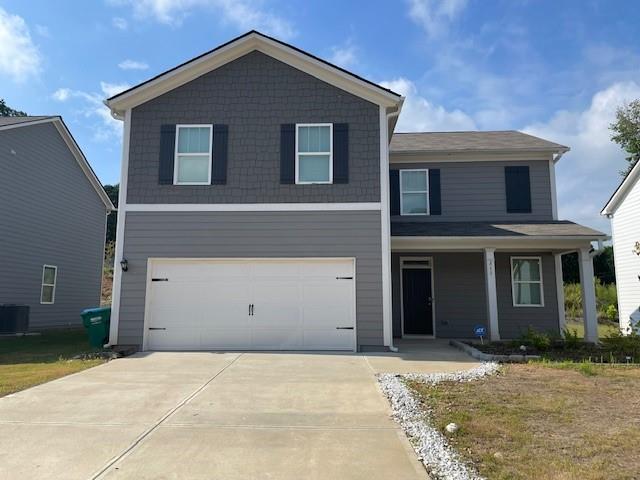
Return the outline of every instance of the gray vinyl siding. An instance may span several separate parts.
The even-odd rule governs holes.
[[[422,163],[392,164],[391,169],[412,169],[427,168],[440,169],[442,215],[430,216],[393,216],[392,220],[437,222],[448,221],[462,222],[469,221],[544,221],[553,219],[549,163],[548,159],[539,161],[515,162],[501,161]],[[506,213],[506,200],[504,166],[529,165],[530,171],[532,213]]]
[[[356,257],[357,339],[359,347],[383,345],[382,301],[381,236],[380,211],[318,212],[130,212],[126,214],[124,256],[128,260],[129,270],[122,275],[121,299],[118,343],[141,346],[143,335],[147,258],[249,258]]]
[[[555,265],[553,255],[549,253],[505,253],[495,252],[498,307],[498,313],[501,338],[519,338],[530,326],[538,331],[545,332],[559,333],[557,294],[555,276]],[[514,307],[512,299],[511,274],[510,260],[511,256],[542,256],[544,307]]]
[[[484,285],[483,254],[470,252],[450,253],[399,253],[393,252],[392,258],[393,333],[395,337],[400,337],[402,332],[401,321],[401,313],[402,303],[400,283],[400,257],[423,256],[433,257],[433,293],[435,312],[435,336],[441,338],[464,338],[473,336],[473,326],[479,324],[487,325],[487,316],[486,297]]]
[[[132,112],[127,202],[131,204],[144,203],[276,203],[299,202],[380,202],[380,178],[379,107],[259,52],[254,51],[167,93],[134,108]],[[282,123],[349,123],[349,183],[329,185],[280,185],[280,127]],[[160,133],[161,124],[217,124],[229,125],[227,185],[188,186],[158,185]]]
[[[30,321],[32,330],[80,324],[80,311],[85,308],[99,306],[105,229],[106,208],[56,129],[51,123],[0,131],[0,204],[3,208],[0,221],[0,302],[30,305]],[[58,266],[55,303],[51,305],[40,305],[42,270],[44,264]]]
[[[393,252],[392,258],[393,332],[395,337],[401,336],[401,310],[402,306],[400,286],[400,257],[429,256],[433,258],[433,293],[435,309],[435,336],[441,338],[473,338],[473,326],[480,324],[488,327],[483,252],[443,252],[431,253],[425,252],[401,253]],[[501,339],[518,339],[530,326],[539,331],[559,333],[554,259],[551,253],[511,253],[498,252],[495,254],[499,328]],[[543,264],[543,279],[544,307],[513,307],[512,300],[510,256],[541,256]]]

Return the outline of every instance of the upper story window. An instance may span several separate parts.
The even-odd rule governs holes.
[[[511,257],[512,287],[513,305],[517,307],[530,306],[535,306],[540,307],[544,306],[543,293],[541,257]]]
[[[400,170],[400,207],[401,215],[429,215],[429,194],[428,169],[413,169],[411,170]]]
[[[212,149],[212,125],[176,125],[176,144],[174,167],[174,184],[179,185],[209,185],[211,181]]]
[[[297,184],[329,184],[333,183],[333,153],[332,149],[333,141],[333,124],[296,124],[296,163],[295,168]]]
[[[55,301],[55,292],[57,276],[57,266],[43,265],[41,288],[41,297],[40,304],[53,304]]]

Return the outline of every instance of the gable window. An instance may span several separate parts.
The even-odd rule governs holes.
[[[55,293],[57,274],[57,266],[43,265],[41,288],[41,297],[40,304],[53,304],[55,300]]]
[[[212,145],[212,125],[176,125],[176,131],[174,173],[174,184],[179,185],[207,185],[211,183]]]
[[[329,184],[333,183],[333,124],[296,124],[296,163],[295,167],[297,184]]]
[[[539,307],[544,306],[541,257],[511,257],[512,287],[513,305],[517,307],[530,306],[535,306]]]
[[[429,215],[428,169],[412,169],[410,170],[400,170],[400,199],[401,215]]]

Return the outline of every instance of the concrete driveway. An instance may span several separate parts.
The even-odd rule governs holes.
[[[426,360],[412,360],[410,354],[391,354],[217,353],[147,353],[125,358],[0,399],[0,478],[65,479],[266,479],[426,479],[426,474],[400,428],[390,419],[388,403],[378,389],[374,371],[393,371],[405,362],[417,362],[428,371],[434,367]],[[462,354],[449,353],[460,358],[439,364],[441,369],[459,369],[457,362],[470,368],[476,364]]]

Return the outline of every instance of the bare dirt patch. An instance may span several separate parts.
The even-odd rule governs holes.
[[[460,426],[456,434],[448,436],[453,447],[487,479],[542,479],[563,480],[640,479],[640,456],[637,451],[640,439],[640,369],[635,367],[536,363],[505,366],[499,375],[468,383],[446,382],[432,386],[416,382],[408,384],[431,411],[436,427],[441,431],[452,421]]]

